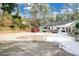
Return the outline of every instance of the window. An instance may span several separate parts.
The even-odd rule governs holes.
[[[60,27],[55,28],[58,29],[60,29]]]
[[[62,28],[65,29],[65,27]]]
[[[44,27],[44,29],[47,29],[47,27]]]
[[[62,32],[65,32],[65,30],[62,30]]]

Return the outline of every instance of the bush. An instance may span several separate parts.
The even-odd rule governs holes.
[[[76,23],[75,27],[77,28],[75,29],[79,29],[79,23]]]
[[[30,22],[31,26],[40,26],[40,20],[38,19],[34,20],[31,20]]]
[[[6,27],[12,26],[13,24],[13,20],[11,15],[7,13],[5,13],[2,17],[1,21],[0,19],[1,23],[0,25]]]
[[[18,18],[14,19],[14,27],[19,27],[20,28],[22,24],[22,20],[20,19],[16,19]]]

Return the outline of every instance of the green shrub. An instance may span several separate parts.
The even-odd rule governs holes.
[[[76,23],[75,27],[77,28],[75,29],[79,29],[79,23]]]
[[[17,27],[21,27],[22,23],[22,20],[20,19],[16,19],[18,18],[14,19],[14,26]]]

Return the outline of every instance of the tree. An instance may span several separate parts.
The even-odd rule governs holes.
[[[2,12],[6,12],[10,14],[14,11],[16,10],[14,9],[16,6],[16,4],[14,3],[2,3],[2,7],[0,8],[4,11]]]
[[[28,6],[28,3],[25,3],[24,6],[25,6],[24,9],[24,19],[26,19],[26,17],[28,9],[27,10]]]
[[[67,3],[64,5],[68,8],[67,9],[71,8],[73,10],[73,14],[71,18],[73,18],[73,20],[78,20],[79,16],[79,12],[78,7],[79,9],[79,3]]]
[[[12,15],[14,19],[19,18],[17,19],[21,19],[20,12],[20,4],[16,4],[16,14],[14,15]]]
[[[31,12],[33,13],[31,13],[34,18],[35,15],[35,18],[43,18],[44,16],[42,15],[46,15],[48,11],[47,10],[47,5],[43,4],[39,4],[35,3],[37,4],[32,4],[31,8]]]
[[[63,14],[57,14],[56,17],[56,21],[63,21]]]
[[[75,29],[79,29],[79,23],[76,23],[75,27],[77,28]]]
[[[36,20],[40,19],[41,20],[46,20],[47,15],[48,17],[49,8],[48,4],[34,3],[36,4],[31,4],[31,14],[33,19]]]
[[[16,24],[17,26],[17,23],[19,28],[20,26],[22,21],[21,20],[21,16],[19,14],[20,4],[12,3],[2,3],[1,9],[3,10],[2,21],[1,19],[2,23],[3,26],[15,27]],[[11,14],[15,11],[17,13],[14,15]],[[19,23],[20,24],[18,24],[18,23]]]

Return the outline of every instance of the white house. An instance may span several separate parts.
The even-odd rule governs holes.
[[[73,22],[66,22],[68,23],[64,22],[57,23],[50,25],[48,25],[48,27],[51,32],[55,31],[62,32],[72,32],[73,30],[74,22],[76,21],[71,21]]]

